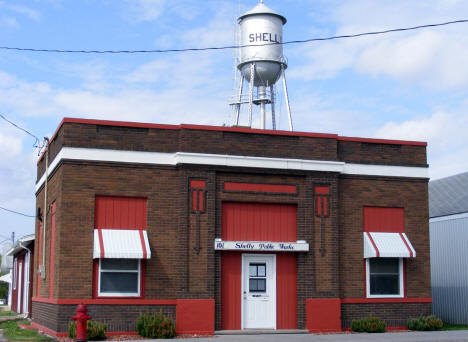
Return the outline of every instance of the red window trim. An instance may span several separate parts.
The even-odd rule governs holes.
[[[192,179],[194,180],[190,180],[190,188],[201,189],[205,189],[206,187],[206,180],[200,180]]]
[[[330,216],[330,204],[329,185],[316,185],[314,188],[314,212],[317,217],[325,218]]]
[[[192,213],[198,213],[198,214],[206,212],[206,185],[207,181],[200,179],[190,179],[189,182],[190,191],[189,202],[189,206]]]

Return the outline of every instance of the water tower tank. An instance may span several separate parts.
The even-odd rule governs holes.
[[[269,8],[261,1],[256,7],[242,15],[238,19],[240,27],[241,46],[247,46],[241,48],[238,68],[245,79],[250,82],[251,76],[251,63],[255,63],[254,87],[269,86],[274,85],[281,75],[282,70],[281,66],[287,67],[283,57],[283,47],[281,43],[283,34],[283,26],[286,22],[286,18]]]

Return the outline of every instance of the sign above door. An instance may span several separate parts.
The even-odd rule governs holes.
[[[233,251],[231,250],[246,251],[262,251],[285,252],[309,252],[309,244],[305,241],[301,240],[294,242],[279,242],[257,241],[224,241],[218,238],[214,242],[214,250],[226,250]]]

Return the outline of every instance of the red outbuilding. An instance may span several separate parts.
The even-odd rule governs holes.
[[[12,256],[13,262],[11,288],[11,311],[31,317],[31,305],[33,284],[34,264],[34,244],[35,236],[32,234],[23,237],[16,241],[12,248],[7,253],[8,256]]]

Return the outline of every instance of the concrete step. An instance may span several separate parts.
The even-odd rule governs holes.
[[[274,334],[309,334],[308,330],[302,329],[284,329],[280,330],[268,329],[246,329],[242,330],[221,330],[215,331],[214,335],[253,335]]]

